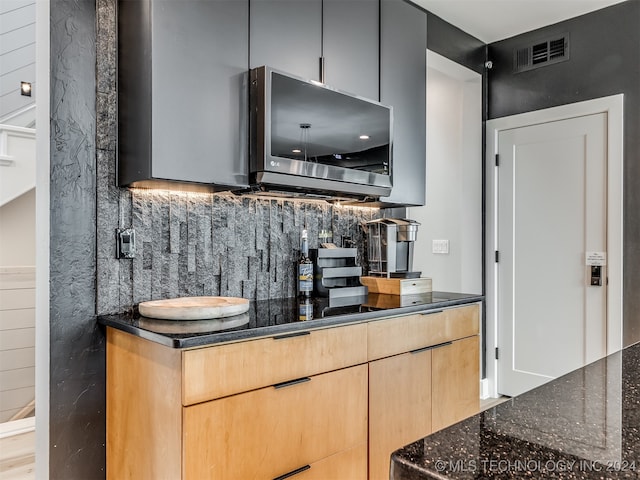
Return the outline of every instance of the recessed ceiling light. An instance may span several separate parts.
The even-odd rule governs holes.
[[[360,135],[359,138],[363,140],[368,140],[370,137],[367,135]]]
[[[292,153],[301,153],[301,150],[299,149],[294,149],[293,148]]]
[[[29,82],[21,82],[21,95],[26,96],[31,96],[32,88],[32,84]]]

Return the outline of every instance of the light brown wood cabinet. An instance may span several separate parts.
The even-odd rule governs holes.
[[[348,367],[366,362],[367,348],[365,335],[366,325],[361,324],[281,335],[255,340],[189,350],[183,352],[183,372],[185,381],[182,387],[184,405],[189,405],[295,379]]]
[[[369,479],[388,479],[391,452],[420,438],[431,431],[432,420],[431,415],[432,404],[431,381],[431,351],[423,351],[415,354],[407,353],[371,362],[369,368]]]
[[[215,478],[248,479],[256,478],[272,479],[308,466],[339,453],[358,447],[367,446],[367,369],[365,364],[310,377],[279,386],[265,388],[184,408],[184,463],[185,479]],[[355,459],[361,466],[359,478],[366,477],[366,454]]]
[[[392,452],[435,431],[475,414],[479,409],[479,305],[474,305],[426,314],[394,318],[370,323],[368,331],[369,351],[369,369],[369,480],[385,480],[389,479],[390,457]]]
[[[296,479],[326,478],[337,469],[354,479],[367,479],[368,388],[366,324],[357,324],[189,350],[172,349],[112,328],[107,329],[107,479],[179,479],[200,480],[204,478],[227,479],[273,479],[297,471]]]
[[[454,341],[450,344],[432,350],[432,431],[437,431],[479,412],[479,356],[479,336],[474,336]]]
[[[388,479],[391,451],[478,411],[478,337],[479,305],[469,305],[430,314],[412,315],[185,350],[170,348],[112,328],[107,328],[107,479],[274,479],[290,475],[297,480],[339,479],[344,480]]]

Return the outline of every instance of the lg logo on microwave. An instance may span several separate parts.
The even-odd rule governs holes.
[[[270,163],[271,166],[274,167],[280,167],[280,163],[272,160]]]

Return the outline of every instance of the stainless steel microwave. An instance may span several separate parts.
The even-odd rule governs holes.
[[[343,92],[317,82],[303,79],[265,66],[250,71],[250,170],[252,183],[264,189],[364,199],[373,199],[390,194],[392,186],[393,116],[392,108],[362,97]]]

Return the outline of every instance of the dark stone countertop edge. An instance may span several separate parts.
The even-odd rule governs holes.
[[[298,322],[236,331],[220,332],[186,338],[173,338],[169,336],[147,330],[116,320],[117,315],[101,315],[97,317],[99,323],[172,348],[191,348],[280,335],[284,334],[374,320],[415,313],[430,312],[434,313],[445,308],[480,302],[484,300],[484,295],[470,294],[465,297],[422,305],[414,305],[383,310],[340,315],[304,322]]]
[[[640,479],[640,380],[640,342],[636,342],[608,355],[442,429],[397,449],[391,455],[390,478],[394,480],[411,480],[541,478],[588,480]],[[600,401],[601,408],[589,408],[591,414],[578,413],[577,419],[569,414],[587,399]],[[576,433],[592,426],[586,433],[593,436],[598,425],[606,425],[589,442]],[[549,430],[549,424],[557,424],[558,428]],[[619,411],[611,408],[612,402],[618,405]],[[546,429],[540,422],[541,418],[547,421]]]

